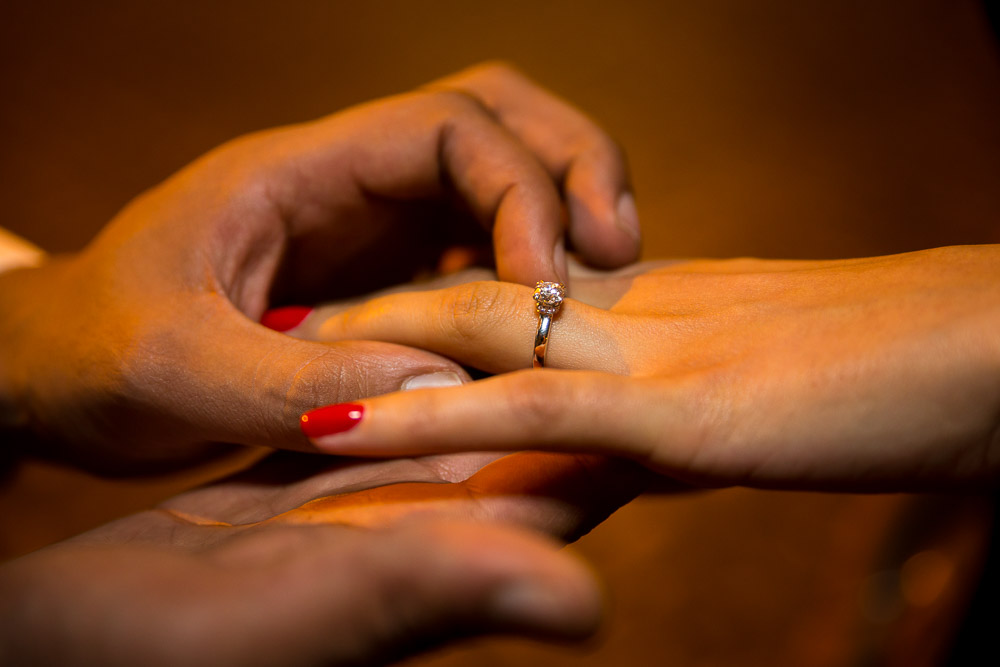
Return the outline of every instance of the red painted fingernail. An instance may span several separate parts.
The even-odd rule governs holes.
[[[349,403],[343,403],[319,408],[303,414],[300,419],[300,428],[308,438],[317,438],[347,431],[359,424],[364,414],[364,408],[361,404]]]
[[[291,330],[297,326],[313,311],[313,307],[303,306],[289,306],[269,310],[265,312],[260,321],[262,325],[271,329],[281,332]]]

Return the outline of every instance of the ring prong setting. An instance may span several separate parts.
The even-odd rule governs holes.
[[[537,312],[541,314],[552,315],[559,311],[565,297],[566,290],[564,285],[557,282],[537,281],[533,295],[533,298],[536,303]]]

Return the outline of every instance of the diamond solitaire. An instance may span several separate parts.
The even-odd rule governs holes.
[[[537,281],[533,296],[537,310],[541,314],[554,315],[561,307],[565,294],[565,288],[561,283],[555,282]]]

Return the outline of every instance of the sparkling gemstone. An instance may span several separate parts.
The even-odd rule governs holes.
[[[539,313],[548,314],[553,314],[558,311],[563,301],[565,294],[565,288],[561,283],[553,282],[539,281],[536,286],[533,297],[536,302],[536,306]]]

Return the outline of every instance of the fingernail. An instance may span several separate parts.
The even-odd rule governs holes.
[[[300,418],[300,427],[303,433],[311,439],[348,431],[359,424],[364,414],[364,408],[361,404],[349,403],[344,403],[319,408],[303,414]]]
[[[637,209],[634,197],[631,192],[625,192],[619,197],[616,208],[616,223],[619,228],[633,238],[638,241],[640,237],[640,226]]]
[[[406,379],[401,386],[401,391],[407,391],[426,388],[456,386],[464,384],[462,379],[456,372],[437,372],[411,377]]]
[[[507,585],[494,594],[490,602],[490,610],[497,620],[517,626],[556,631],[564,628],[567,623],[567,600],[542,584],[522,581]]]
[[[290,330],[301,324],[308,315],[313,311],[313,307],[303,306],[289,306],[269,310],[265,312],[261,319],[260,323],[264,326],[277,331],[282,332]]]

